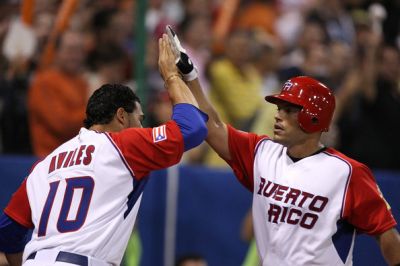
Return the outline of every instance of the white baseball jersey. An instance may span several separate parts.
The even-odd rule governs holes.
[[[369,169],[364,165],[347,157],[333,149],[329,148],[324,149],[315,154],[294,162],[287,154],[287,149],[267,137],[239,131],[229,126],[229,146],[232,159],[228,161],[240,182],[253,193],[253,222],[257,247],[263,266],[272,265],[287,266],[300,265],[352,265],[352,252],[356,231],[373,235],[382,233],[397,225]]]
[[[157,128],[135,128],[124,130],[118,133],[100,133],[82,128],[77,136],[59,147],[43,160],[37,164],[16,193],[5,210],[6,214],[21,224],[34,229],[31,241],[26,246],[24,252],[24,261],[35,251],[54,248],[64,251],[90,256],[114,265],[120,264],[136,218],[141,199],[142,192],[146,183],[149,171],[167,167],[179,162],[183,153],[183,138],[178,126],[173,120]]]

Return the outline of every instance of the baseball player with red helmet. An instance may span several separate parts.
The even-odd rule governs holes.
[[[320,82],[310,77],[302,76],[292,78],[285,82],[279,94],[267,96],[264,100],[277,106],[273,136],[261,136],[251,133],[240,131],[223,122],[202,91],[196,75],[196,70],[172,29],[168,27],[169,37],[173,40],[177,66],[199,103],[200,108],[208,114],[210,118],[207,124],[209,131],[207,142],[232,168],[237,178],[243,186],[253,193],[252,214],[258,253],[263,266],[272,265],[352,265],[352,253],[356,232],[375,236],[385,259],[391,265],[400,265],[400,237],[395,227],[396,223],[388,205],[380,192],[372,173],[368,167],[330,147],[325,147],[320,140],[322,132],[328,131],[335,107],[335,98],[330,89]]]
[[[197,102],[181,78],[174,63],[175,58],[171,51],[169,39],[164,35],[159,41],[159,68],[173,104],[172,119],[164,124],[154,128],[142,128],[143,114],[139,99],[130,88],[117,84],[106,84],[93,93],[87,105],[85,125],[77,136],[63,144],[37,164],[14,195],[0,218],[0,250],[5,252],[11,265],[21,265],[21,251],[23,251],[23,266],[66,265],[96,266],[120,264],[137,216],[143,190],[147,182],[150,171],[168,167],[179,162],[183,152],[200,144],[207,135],[206,121],[208,117],[197,108]],[[27,233],[29,228],[33,229],[32,238],[26,245]]]

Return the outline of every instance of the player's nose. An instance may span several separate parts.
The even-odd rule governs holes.
[[[282,110],[281,109],[277,109],[277,110],[274,116],[275,120],[276,122],[277,120],[277,122],[282,120],[282,113],[281,115]]]

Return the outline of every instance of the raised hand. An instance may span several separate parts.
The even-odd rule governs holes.
[[[197,78],[198,76],[197,68],[196,68],[191,60],[188,55],[186,51],[182,46],[180,42],[178,37],[171,27],[171,26],[167,25],[166,28],[166,32],[169,38],[175,58],[175,63],[179,71],[182,75],[185,81],[191,81]]]
[[[176,65],[175,64],[176,56],[174,55],[172,47],[168,37],[166,34],[162,34],[164,35],[159,39],[159,57],[158,61],[159,69],[161,75],[165,82],[168,82],[169,79],[175,76],[180,76]]]

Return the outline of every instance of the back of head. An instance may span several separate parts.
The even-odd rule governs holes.
[[[280,101],[284,101],[296,105],[301,106],[302,108],[298,115],[298,121],[300,126],[305,132],[310,133],[328,131],[330,123],[332,119],[335,107],[335,98],[332,91],[324,84],[310,77],[304,76],[300,76],[289,79],[285,82],[280,93],[279,94],[266,96],[264,100],[275,104]]]
[[[84,121],[84,125],[87,129],[94,125],[102,125],[107,124],[111,122],[118,108],[122,107],[126,112],[130,113],[134,111],[135,107],[135,102],[140,102],[140,100],[136,94],[128,87],[120,84],[105,84],[95,91],[89,99],[86,110],[86,118]]]

